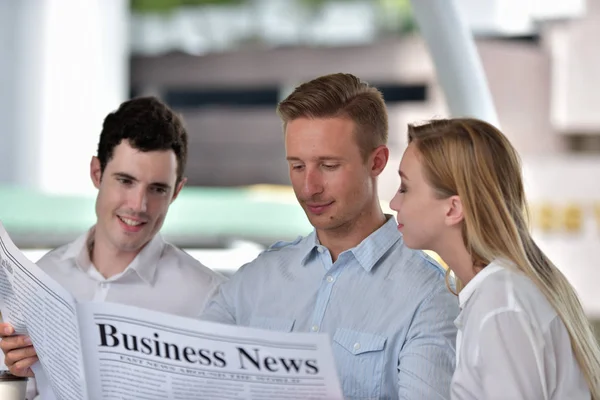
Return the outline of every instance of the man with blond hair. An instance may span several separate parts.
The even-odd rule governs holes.
[[[207,306],[202,318],[218,322],[271,329],[287,332],[324,332],[330,335],[345,399],[449,399],[449,389],[455,363],[455,327],[453,322],[458,313],[457,299],[445,288],[443,268],[422,252],[407,249],[393,217],[382,212],[377,192],[377,179],[388,162],[388,119],[383,97],[378,90],[350,74],[334,74],[320,77],[301,85],[278,105],[278,113],[283,122],[286,152],[291,182],[296,196],[314,229],[308,236],[286,243],[278,242],[242,268],[227,282],[222,285]]]

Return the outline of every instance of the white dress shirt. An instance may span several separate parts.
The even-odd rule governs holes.
[[[488,400],[492,399],[515,400],[570,400],[591,399],[591,394],[571,348],[570,339],[564,324],[540,290],[509,262],[497,260],[488,265],[471,280],[458,295],[461,311],[455,322],[458,328],[457,343],[457,364],[451,387],[452,400]]]
[[[119,303],[187,317],[198,317],[204,308],[206,302],[225,278],[202,264],[185,252],[166,242],[157,234],[142,250],[123,272],[107,279],[100,274],[90,260],[88,246],[94,227],[73,242],[53,250],[40,259],[36,264],[73,295],[77,301],[90,301]],[[42,399],[54,398],[45,393],[49,390],[42,386],[39,389]],[[29,394],[35,390],[33,383],[28,390]],[[44,377],[38,377],[37,381],[43,381]]]

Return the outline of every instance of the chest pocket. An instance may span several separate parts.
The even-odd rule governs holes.
[[[341,377],[343,391],[346,398],[378,399],[381,391],[382,377],[385,358],[385,345],[388,338],[378,335],[355,331],[348,329],[338,328],[333,338],[333,351]]]
[[[258,328],[276,331],[283,332],[291,332],[293,328],[295,321],[294,319],[275,318],[271,317],[264,317],[256,316],[251,318],[250,323],[250,327]]]

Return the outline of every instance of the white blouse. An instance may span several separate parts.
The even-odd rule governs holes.
[[[458,329],[456,352],[457,365],[451,386],[451,399],[456,400],[490,400],[494,399],[513,400],[534,400],[567,399],[571,400],[590,399],[591,395],[586,382],[572,351],[569,336],[563,322],[538,288],[526,277],[508,262],[497,260],[488,265],[471,280],[459,294],[460,313],[455,322]]]

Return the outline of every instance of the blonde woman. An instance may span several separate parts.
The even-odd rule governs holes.
[[[442,258],[464,286],[458,294],[461,311],[456,323],[459,329],[457,339],[457,364],[451,387],[452,399],[485,400],[489,399],[532,400],[552,399],[587,400],[600,400],[600,350],[574,290],[562,274],[536,245],[529,233],[526,215],[526,202],[518,155],[506,137],[498,130],[485,122],[473,119],[433,120],[421,126],[408,126],[409,144],[400,165],[401,187],[391,202],[391,208],[398,212],[398,226],[408,247],[433,250]]]

